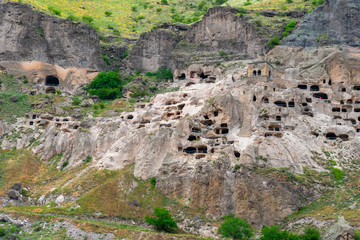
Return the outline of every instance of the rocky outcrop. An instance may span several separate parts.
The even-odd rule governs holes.
[[[67,67],[90,68],[98,70],[104,69],[105,65],[101,56],[101,50],[96,30],[84,23],[75,23],[70,20],[53,17],[43,13],[35,11],[28,5],[12,2],[0,3],[0,61],[37,61]]]
[[[202,20],[192,25],[185,35],[184,37],[184,41],[194,44],[194,43],[206,45],[213,51],[226,50],[230,53],[233,53],[243,55],[250,57],[255,57],[264,53],[265,53],[265,45],[261,38],[257,34],[251,23],[249,21],[249,16],[244,16],[236,15],[237,9],[228,7],[215,7],[210,9],[204,16]]]
[[[280,179],[262,175],[245,168],[234,171],[229,160],[224,157],[212,163],[201,161],[195,163],[191,163],[183,161],[166,161],[161,169],[160,173],[157,177],[157,186],[161,192],[172,198],[190,199],[190,205],[197,207],[201,207],[205,209],[206,216],[211,219],[216,219],[222,216],[231,214],[246,219],[254,226],[261,228],[262,225],[270,225],[277,222],[306,204],[312,201],[316,196],[315,192],[309,190],[303,187],[300,187]]]
[[[187,26],[168,25],[160,26],[161,28],[142,34],[136,44],[132,49],[130,55],[127,60],[127,65],[132,69],[137,70],[141,70],[145,72],[152,72],[156,71],[161,67],[174,68],[174,61],[172,56],[172,52],[175,48],[178,43],[181,39],[181,32],[187,29]]]
[[[295,47],[314,47],[324,45],[328,45],[337,44],[355,46],[360,46],[360,2],[357,0],[326,0],[324,5],[319,7],[312,13],[307,15],[291,35],[284,41],[284,45]]]
[[[159,29],[142,34],[131,52],[127,62],[128,67],[135,70],[150,71],[155,71],[160,67],[165,67],[173,70],[196,60],[202,63],[210,62],[214,63],[219,61],[219,51],[222,50],[228,57],[237,58],[256,57],[265,53],[266,51],[265,47],[267,40],[262,39],[256,31],[250,21],[251,17],[237,14],[237,9],[228,7],[213,7],[204,16],[202,20],[194,24],[190,28],[186,25],[172,25],[166,24],[159,26]]]

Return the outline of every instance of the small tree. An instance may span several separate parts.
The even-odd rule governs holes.
[[[278,226],[274,225],[275,226],[267,227],[269,226],[264,226],[262,230],[261,229],[262,237],[259,239],[264,240],[300,240],[299,236],[296,235],[288,232],[286,230],[282,231],[280,230]]]
[[[169,211],[164,208],[155,208],[154,211],[154,215],[157,217],[145,217],[145,221],[149,224],[154,226],[156,230],[161,231],[169,232],[173,232],[177,227],[177,223],[176,222],[172,217],[169,212]]]
[[[246,221],[246,220],[240,218],[236,218],[232,216],[226,216],[224,221],[221,225],[218,230],[218,233],[222,235],[224,237],[229,237],[236,240],[245,240],[251,238],[253,235],[253,231],[252,233],[251,227]]]
[[[306,228],[305,233],[299,236],[303,240],[319,240],[320,238],[320,233],[318,229],[314,228]]]

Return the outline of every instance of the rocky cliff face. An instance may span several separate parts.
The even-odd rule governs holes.
[[[265,53],[265,45],[262,39],[256,32],[253,26],[249,21],[249,17],[243,17],[236,14],[237,9],[226,7],[216,7],[210,9],[204,16],[202,20],[192,25],[188,32],[184,35],[184,42],[202,44],[209,47],[214,51],[225,50],[230,51],[228,52],[246,56],[252,58],[256,57]]]
[[[356,0],[326,0],[324,5],[319,7],[312,13],[307,15],[305,18],[297,28],[286,40],[284,44],[289,46],[298,47],[314,47],[324,45],[341,44],[353,46],[360,46],[360,2]]]
[[[0,4],[0,61],[38,61],[66,67],[90,68],[98,70],[104,69],[105,65],[102,59],[100,46],[96,31],[84,23],[74,23],[70,20],[59,19],[33,10],[30,6],[23,4],[10,2]]]
[[[249,21],[250,17],[241,16],[237,14],[237,9],[226,7],[216,7],[209,10],[201,21],[192,25],[190,28],[185,25],[161,25],[160,29],[149,32],[142,35],[132,50],[128,60],[128,66],[133,69],[139,69],[145,71],[155,71],[160,67],[165,67],[174,69],[186,63],[192,62],[200,56],[207,56],[211,58],[211,55],[216,55],[213,61],[217,61],[219,57],[218,51],[223,50],[226,54],[243,57],[255,57],[265,53],[265,44],[267,40],[262,39],[255,30],[253,26]]]
[[[172,52],[180,41],[182,32],[187,29],[187,26],[175,25],[171,26],[166,24],[157,30],[153,30],[149,32],[142,34],[136,44],[131,51],[130,55],[127,60],[127,65],[132,69],[137,70],[141,70],[147,72],[152,72],[156,71],[161,67],[174,68],[174,60],[172,56]]]

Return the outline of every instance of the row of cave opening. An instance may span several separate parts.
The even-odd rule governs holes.
[[[320,91],[320,89],[318,85],[314,85],[310,86],[310,91]],[[304,84],[300,84],[299,83],[298,88],[302,90],[307,90],[308,86]],[[352,89],[356,91],[360,91],[360,86],[358,85],[357,85],[352,88]],[[346,88],[344,87],[340,87],[339,90],[339,92],[346,92]],[[331,80],[329,80],[328,84],[331,85]],[[327,80],[323,80],[325,84],[326,81]]]
[[[199,153],[202,154],[206,154],[208,153],[208,149],[207,146],[199,146],[195,147],[187,147],[182,151],[188,154],[195,154]],[[240,158],[241,155],[240,152],[236,151],[234,151],[234,155],[236,158]],[[214,153],[215,151],[213,147],[210,151],[210,153]],[[179,148],[179,151],[183,150],[181,149],[183,148]]]

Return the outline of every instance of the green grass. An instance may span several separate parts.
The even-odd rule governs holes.
[[[188,24],[199,21],[209,8],[217,5],[215,1],[210,1],[196,0],[190,1],[176,0],[168,1],[169,4],[163,4],[158,0],[147,0],[143,1],[137,0],[80,0],[76,1],[68,0],[20,0],[24,3],[30,4],[41,10],[59,17],[80,21],[84,21],[92,25],[102,32],[111,35],[120,35],[123,37],[137,37],[142,33],[150,30],[159,23],[168,22],[182,22]],[[317,7],[309,1],[305,2],[302,0],[293,0],[291,4],[284,0],[229,0],[222,5],[224,5],[258,11],[265,10],[276,10],[281,12],[306,9],[312,9]],[[92,19],[92,21],[87,21],[87,19]]]
[[[177,15],[181,18],[184,18],[184,22],[190,23],[201,18],[208,8],[215,5],[211,1],[201,5],[202,0],[185,1],[181,0],[176,0],[168,1],[170,4],[161,4],[161,1],[155,0],[148,0],[144,1],[136,0],[80,0],[76,1],[68,0],[22,0],[21,2],[30,4],[45,12],[64,18],[68,18],[81,20],[85,16],[91,17],[94,20],[92,24],[102,32],[113,34],[109,26],[120,32],[121,36],[130,37],[137,37],[140,33],[148,31],[155,25],[165,22],[174,21]],[[176,16],[172,18],[173,14]]]

